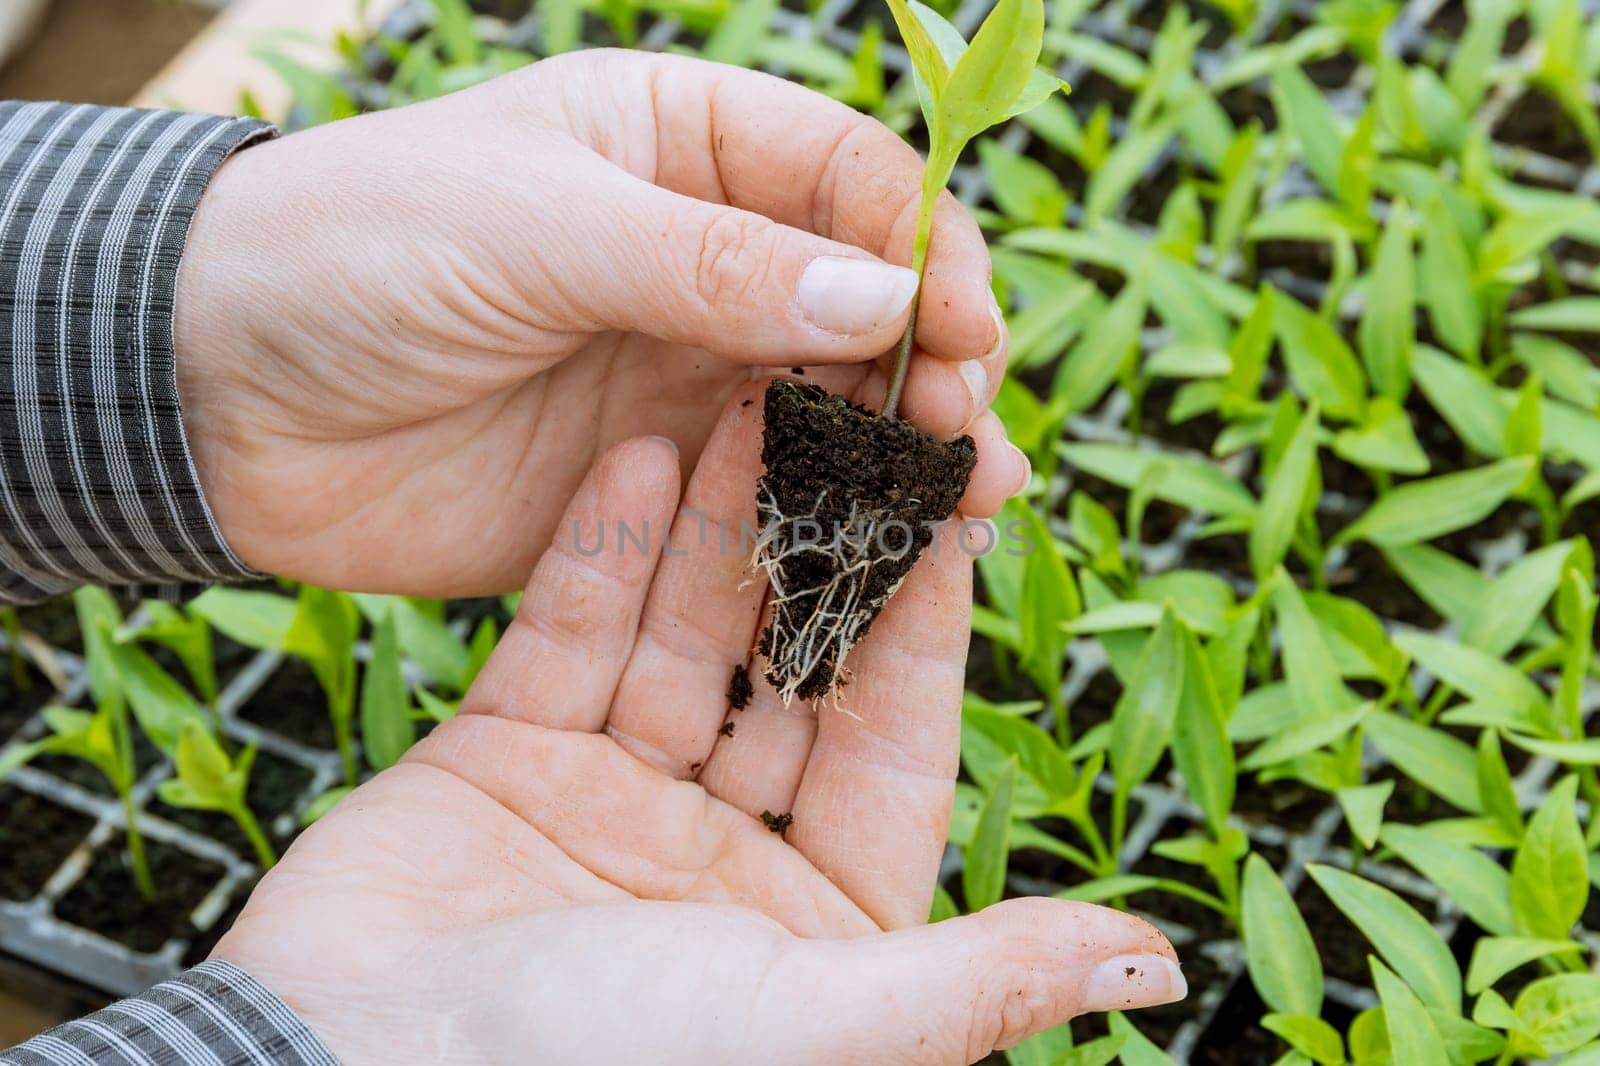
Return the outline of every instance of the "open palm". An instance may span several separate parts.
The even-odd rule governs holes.
[[[729,711],[726,689],[755,638],[764,589],[749,578],[735,541],[724,551],[717,527],[752,521],[759,438],[758,388],[746,385],[722,418],[679,506],[677,456],[668,441],[643,438],[614,447],[591,471],[530,583],[519,613],[457,716],[313,826],[264,881],[216,954],[244,966],[286,1000],[347,1063],[966,1063],[1081,1011],[1161,1002],[1183,993],[1168,943],[1146,923],[1098,907],[1027,899],[924,929],[952,798],[971,574],[953,525],[916,569],[851,660],[856,672],[837,705],[784,707],[761,679],[746,710]],[[650,551],[612,540],[618,519],[650,531]],[[604,550],[587,556],[604,521]]]

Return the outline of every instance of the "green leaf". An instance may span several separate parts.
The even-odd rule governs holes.
[[[1109,216],[1154,164],[1177,131],[1179,116],[1170,116],[1155,126],[1136,132],[1120,141],[1100,167],[1091,174],[1085,193],[1083,206],[1086,224],[1092,224]]]
[[[1386,962],[1398,972],[1426,1005],[1448,1013],[1459,1013],[1461,1004],[1461,977],[1449,949],[1434,927],[1391,890],[1339,869],[1319,864],[1308,864],[1307,871],[1335,905],[1360,929]]]
[[[1226,730],[1226,712],[1213,677],[1210,662],[1193,631],[1184,625],[1182,635],[1183,653],[1182,688],[1173,728],[1172,743],[1173,758],[1188,793],[1200,809],[1213,838],[1220,837],[1225,829],[1236,788],[1234,752]]]
[[[983,21],[965,52],[951,69],[948,80],[936,104],[938,123],[947,135],[962,143],[968,142],[989,127],[1003,121],[1028,84],[1042,49],[1044,14],[1042,0],[1000,0]]]
[[[451,631],[445,621],[422,610],[417,603],[401,597],[354,594],[353,599],[364,617],[375,626],[385,617],[391,618],[395,626],[400,651],[421,667],[431,680],[453,692],[465,692],[469,654],[468,646]]]
[[[1266,860],[1254,853],[1246,860],[1242,882],[1241,921],[1249,973],[1261,998],[1274,1012],[1320,1016],[1323,996],[1323,971],[1317,948],[1290,894]]]
[[[1550,939],[1565,939],[1583,914],[1589,890],[1586,850],[1575,810],[1577,778],[1569,775],[1553,788],[1530,819],[1511,867],[1511,901],[1518,929],[1526,935]]]
[[[1297,528],[1308,508],[1312,505],[1313,473],[1316,466],[1319,423],[1317,405],[1313,402],[1303,415],[1268,482],[1247,542],[1252,570],[1258,581],[1264,581],[1285,559]]]
[[[1025,592],[1020,603],[1021,655],[1023,666],[1047,693],[1059,692],[1062,663],[1069,638],[1061,626],[1081,613],[1082,607],[1072,575],[1047,524],[1028,507],[1033,547],[1024,564],[1023,577]]]
[[[1308,717],[1276,734],[1250,753],[1241,765],[1244,770],[1258,770],[1282,763],[1328,745],[1347,736],[1375,706],[1369,702],[1359,704],[1346,711],[1327,716]]]
[[[973,842],[967,850],[963,876],[963,890],[968,910],[975,912],[999,901],[1004,891],[1009,849],[1009,834],[1012,815],[1012,798],[1017,768],[1015,759],[1010,759],[1006,764],[981,810]]]
[[[1480,649],[1490,656],[1504,656],[1519,644],[1539,622],[1545,607],[1555,593],[1573,549],[1573,542],[1567,541],[1544,547],[1524,556],[1509,566],[1487,587],[1475,613],[1468,618],[1462,640],[1463,644]]]
[[[1432,880],[1480,927],[1496,935],[1509,935],[1515,931],[1509,874],[1500,864],[1474,848],[1448,840],[1425,828],[1392,823],[1384,828],[1381,835],[1382,842],[1426,878]]]
[[[1496,732],[1492,729],[1485,729],[1480,735],[1477,751],[1476,774],[1482,808],[1484,812],[1504,828],[1513,840],[1520,840],[1524,830],[1520,807],[1511,777],[1503,756]]]
[[[1334,438],[1333,450],[1340,458],[1369,470],[1386,470],[1401,474],[1416,475],[1426,473],[1429,468],[1429,461],[1416,439],[1409,417],[1403,409],[1387,396],[1377,396],[1369,403],[1365,423],[1359,427],[1341,430]]]
[[[772,16],[779,6],[779,0],[742,0],[729,4],[726,13],[701,49],[701,57],[707,60],[739,66],[750,66],[759,55],[762,44],[769,34]]]
[[[1280,1036],[1289,1046],[1315,1063],[1337,1066],[1345,1061],[1343,1040],[1337,1030],[1319,1017],[1301,1014],[1270,1013],[1260,1020],[1261,1027]]]
[[[1529,985],[1517,996],[1514,1009],[1526,1027],[1526,1031],[1547,1054],[1561,1054],[1575,1050],[1600,1034],[1600,975],[1589,973],[1567,973],[1544,978]]]
[[[1403,400],[1409,388],[1411,356],[1415,341],[1416,271],[1412,253],[1411,221],[1403,204],[1396,204],[1387,220],[1367,285],[1366,302],[1359,333],[1361,352],[1374,388],[1382,395],[1397,402]]]
[[[1164,613],[1160,624],[1146,643],[1130,682],[1113,710],[1110,760],[1117,792],[1125,797],[1154,770],[1171,737],[1175,718],[1184,688],[1184,650],[1180,633],[1181,623],[1169,607]]]
[[[1482,371],[1429,346],[1419,345],[1414,353],[1413,368],[1416,382],[1437,412],[1472,450],[1490,458],[1503,458],[1504,430],[1508,408],[1500,392]]]
[[[1540,376],[1551,394],[1587,411],[1600,409],[1600,367],[1595,366],[1582,352],[1557,339],[1533,333],[1514,333],[1511,338],[1512,353],[1529,371]]]
[[[231,639],[250,648],[278,651],[284,650],[295,612],[295,600],[274,593],[219,587],[213,587],[188,603],[188,608]]]
[[[938,112],[938,106],[950,76],[950,71],[945,58],[916,9],[924,5],[904,0],[888,0],[890,10],[912,62],[918,90],[923,100],[922,109],[931,124]]]
[[[1375,959],[1369,958],[1375,987],[1382,1002],[1394,1063],[1409,1066],[1450,1066],[1450,1059],[1442,1039],[1428,1011],[1411,988]]]
[[[1280,571],[1272,595],[1282,646],[1282,653],[1289,692],[1297,706],[1300,721],[1326,721],[1347,712],[1356,700],[1342,683],[1336,663],[1300,591],[1288,577]]]
[[[1295,66],[1284,66],[1274,70],[1271,79],[1271,92],[1274,109],[1292,134],[1311,173],[1330,194],[1338,195],[1340,163],[1345,141],[1321,90]]]
[[[360,709],[363,749],[369,763],[375,769],[382,770],[394,765],[415,741],[414,726],[410,716],[410,704],[403,677],[396,620],[393,613],[384,615],[377,625],[371,643],[371,653],[365,672],[361,692]]]
[[[962,718],[964,740],[977,733],[995,749],[996,756],[987,761],[992,768],[979,783],[992,790],[996,787],[997,771],[1003,771],[1006,759],[1014,760],[1022,777],[1016,784],[1027,783],[1046,799],[1046,809],[1075,794],[1078,780],[1071,762],[1049,734],[1027,719],[975,706],[964,706]],[[1012,807],[1019,814],[1026,810],[1014,788]]]
[[[1365,722],[1365,735],[1404,773],[1436,795],[1464,811],[1481,813],[1476,776],[1476,756],[1472,747],[1448,733],[1422,725],[1388,711],[1380,710],[1368,716]]]
[[[1600,332],[1600,296],[1581,296],[1555,300],[1533,305],[1511,313],[1507,318],[1513,327],[1561,332]]]
[[[1569,940],[1552,940],[1518,937],[1497,936],[1481,938],[1474,943],[1466,987],[1469,994],[1476,995],[1493,985],[1510,972],[1528,963],[1554,954],[1581,950],[1581,945]]]
[[[1519,283],[1533,277],[1533,264],[1524,264],[1525,260],[1536,258],[1572,224],[1572,214],[1559,208],[1529,213],[1514,213],[1501,218],[1484,237],[1478,248],[1477,282],[1482,283],[1500,281]],[[1520,264],[1527,269],[1518,269]]]
[[[1366,404],[1365,383],[1360,366],[1348,345],[1330,323],[1292,299],[1275,300],[1275,327],[1289,372],[1300,393],[1320,404],[1330,417],[1361,421]]]
[[[1090,324],[1081,338],[1062,361],[1052,391],[1052,397],[1069,414],[1088,409],[1097,403],[1138,349],[1146,308],[1144,286],[1129,282],[1101,315]]]
[[[174,751],[187,722],[205,723],[201,707],[194,697],[143,650],[133,645],[111,643],[107,649],[110,661],[114,663],[129,705],[144,732],[158,748],[167,753]]]
[[[1484,327],[1483,314],[1474,281],[1473,265],[1462,236],[1443,201],[1435,197],[1425,207],[1418,275],[1421,301],[1428,311],[1436,332],[1453,351],[1470,359],[1476,360],[1481,347]]]
[[[1368,850],[1374,848],[1383,825],[1383,810],[1394,788],[1393,781],[1383,781],[1361,786],[1340,789],[1336,794],[1352,834]]]
[[[1045,166],[1032,159],[1007,150],[996,141],[985,139],[978,142],[979,157],[997,205],[1012,221],[1025,225],[1045,227],[1061,225],[1068,205],[1069,197],[1054,174]]]
[[[1215,464],[1205,460],[1182,456],[1166,456],[1126,445],[1095,443],[1062,444],[1059,452],[1067,462],[1082,470],[1131,490],[1159,459],[1168,463],[1167,473],[1155,490],[1155,497],[1196,512],[1227,516],[1251,515],[1257,504],[1247,489]]]
[[[328,697],[330,713],[337,720],[347,720],[354,708],[355,665],[354,646],[360,623],[359,614],[354,602],[348,594],[302,585],[297,598],[295,613],[284,642],[284,650],[308,662]]]
[[[1395,644],[1442,682],[1474,699],[1495,705],[1514,718],[1524,721],[1530,729],[1537,723],[1548,721],[1549,713],[1542,690],[1521,671],[1497,658],[1456,642],[1415,631],[1405,631],[1395,637]]]
[[[1493,512],[1523,483],[1532,467],[1532,459],[1520,457],[1505,459],[1486,466],[1403,484],[1382,495],[1353,523],[1333,538],[1335,545],[1361,539],[1385,548],[1425,541],[1476,524]]]

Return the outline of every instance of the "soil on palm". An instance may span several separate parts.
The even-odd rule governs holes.
[[[775,530],[773,575],[785,594],[758,646],[769,658],[767,676],[781,692],[787,685],[801,698],[818,698],[834,690],[839,666],[850,645],[864,635],[886,601],[932,540],[935,525],[949,518],[966,487],[976,460],[975,443],[967,436],[945,444],[903,421],[885,418],[809,384],[781,378],[767,387],[762,459],[767,469],[756,490],[764,532]],[[839,609],[859,624],[845,631],[845,639],[829,641],[802,676],[786,676],[774,649],[796,639],[809,619]],[[844,550],[857,556],[854,573],[841,572]],[[798,546],[815,531],[820,533],[815,547]]]

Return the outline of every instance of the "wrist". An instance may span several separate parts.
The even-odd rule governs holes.
[[[247,290],[256,243],[238,222],[249,152],[232,156],[219,167],[196,207],[180,261],[175,296],[173,335],[178,393],[186,441],[205,502],[226,544],[248,568],[266,569],[253,515],[255,508],[242,471],[248,468],[249,382],[262,366],[258,347],[252,338],[251,311],[253,302]]]

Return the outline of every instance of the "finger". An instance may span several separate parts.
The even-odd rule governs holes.
[[[790,815],[817,730],[817,711],[810,701],[794,701],[786,706],[763,674],[767,659],[758,655],[747,670],[753,691],[746,708],[731,712],[697,779],[707,791],[753,817]],[[772,621],[770,604],[759,625],[762,630]]]
[[[1030,898],[1001,903],[976,914],[914,929],[851,940],[798,944],[768,981],[774,1011],[828,1019],[828,1024],[776,1029],[782,1019],[751,1019],[759,1032],[794,1032],[809,1045],[791,1058],[798,1062],[880,1061],[931,1066],[962,1066],[1084,1013],[1153,1006],[1182,999],[1188,990],[1170,943],[1148,922],[1106,908],[1061,900]]]
[[[483,715],[457,716],[412,748],[405,763],[427,765],[459,777],[523,818],[574,860],[600,878],[640,898],[743,905],[764,913],[798,936],[855,936],[874,930],[872,923],[849,898],[771,831],[732,808],[711,798],[696,783],[671,781],[603,736],[543,728]]]
[[[609,450],[595,464],[571,502],[553,542],[537,564],[514,619],[461,704],[462,714],[491,714],[561,729],[596,731],[602,727],[616,685],[633,647],[638,621],[677,498],[679,480],[677,447],[663,437],[629,439]]]
[[[608,209],[603,233],[592,234],[579,251],[586,261],[576,269],[594,281],[579,298],[597,328],[636,332],[713,351],[733,361],[769,365],[863,361],[893,346],[904,330],[918,278],[910,269],[885,262],[865,250],[778,223],[757,213],[694,199],[613,170],[590,182],[585,194]]]
[[[744,663],[753,644],[766,582],[748,566],[756,523],[755,486],[761,471],[761,397],[764,383],[753,382],[736,391],[700,457],[672,529],[671,552],[662,559],[646,601],[635,646],[613,699],[607,729],[619,744],[663,772],[682,779],[691,776],[708,757],[728,709],[727,695],[733,670]]]
[[[920,354],[911,361],[899,411],[901,416],[941,440],[951,439],[966,431],[970,424],[988,410],[1003,379],[1006,367],[1006,353],[1003,345],[993,356],[959,362],[949,362]]]
[[[656,125],[653,152],[639,148],[640,139],[575,127],[574,133],[631,171],[689,198],[728,204],[800,230],[811,231],[899,264],[910,264],[923,169],[918,153],[881,123],[809,89],[769,75],[678,56],[615,51],[586,59],[587,77],[562,77],[559,60],[534,66],[567,94],[569,113],[592,114],[599,98],[610,101],[614,114],[634,114],[652,107]],[[947,193],[937,203],[917,339],[930,352],[947,359],[978,358],[996,345],[988,251],[975,220]],[[654,107],[657,101],[671,101],[671,108]]]
[[[966,430],[973,438],[977,448],[977,460],[966,491],[958,505],[959,513],[972,518],[988,518],[997,513],[1007,500],[1023,491],[1031,479],[1031,463],[1024,453],[1008,440],[1003,424],[993,412],[986,412]]]
[[[959,757],[960,710],[970,619],[971,561],[958,543],[960,525],[945,524],[847,662],[848,682],[838,693],[837,707],[824,700],[818,707],[818,731],[795,803],[787,838],[884,928],[902,927],[926,920],[947,830]]]

